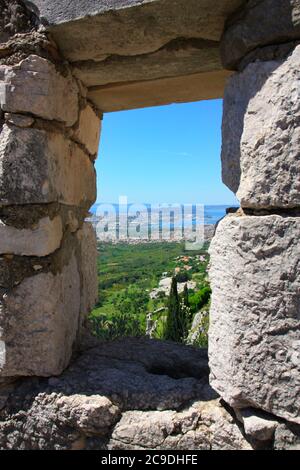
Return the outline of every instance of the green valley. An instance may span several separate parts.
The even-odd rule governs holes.
[[[207,275],[207,266],[209,261],[208,244],[198,251],[186,251],[184,242],[165,242],[132,244],[122,243],[115,244],[98,242],[98,280],[99,300],[90,317],[94,333],[102,339],[107,340],[114,339],[121,336],[141,336],[146,334],[152,338],[167,339],[166,325],[170,309],[170,291],[172,278],[178,292],[178,302],[185,318],[185,327],[187,334],[181,338],[181,342],[207,347],[208,311],[210,299],[210,290]]]

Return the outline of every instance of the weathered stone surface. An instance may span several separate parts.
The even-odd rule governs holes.
[[[0,44],[0,65],[11,66],[15,66],[21,63],[22,60],[28,59],[29,55],[39,56],[52,62],[59,64],[59,71],[60,69],[65,76],[68,70],[66,64],[62,64],[62,58],[55,43],[49,35],[47,36],[45,32],[41,29],[38,31],[31,31],[26,33],[18,34],[10,38],[7,42]]]
[[[116,55],[110,56],[101,61],[84,61],[73,64],[73,72],[87,87],[108,85],[108,84],[159,79],[163,77],[174,77],[196,73],[215,71],[220,71],[222,68],[220,60],[219,43],[215,41],[208,41],[200,39],[175,39],[162,48],[148,54],[143,54],[131,56],[120,56]]]
[[[242,0],[215,0],[213,4],[210,0],[159,0],[125,0],[103,1],[95,0],[75,1],[71,3],[67,0],[62,1],[34,0],[30,4],[35,4],[38,8],[41,19],[53,36],[64,56],[70,61],[87,60],[100,60],[109,55],[133,55],[149,53],[157,50],[172,40],[178,38],[195,38],[215,40],[219,40],[222,35],[225,19],[242,4]]]
[[[41,219],[36,226],[31,229],[20,229],[4,224],[0,219],[0,254],[11,254],[27,256],[46,256],[53,252],[60,247],[63,234],[63,229],[61,217],[57,216],[52,220],[48,217]]]
[[[78,88],[76,83],[70,74],[64,78],[56,69],[54,64],[43,58],[36,55],[32,55],[21,61],[18,65],[12,66],[0,65],[0,107],[3,111],[15,113],[28,113],[49,120],[54,120],[64,122],[67,126],[71,126],[78,120]]]
[[[206,373],[197,379],[188,373],[193,370],[198,376],[197,363],[203,370],[205,352],[169,342],[152,341],[144,338],[137,339],[124,339],[111,343],[101,343],[95,348],[88,350],[79,358],[59,377],[53,377],[47,380],[25,379],[14,385],[1,390],[0,429],[0,449],[7,449],[158,449],[252,449],[238,423],[217,399],[216,395],[208,385]],[[170,368],[156,373],[151,372],[160,357],[163,362],[166,355]],[[181,365],[176,378],[175,372],[178,358]],[[183,377],[183,366],[184,362],[186,366]]]
[[[36,27],[38,23],[36,16],[30,11],[25,7],[24,3],[17,0],[0,0],[0,43],[6,41],[15,34],[30,31]]]
[[[97,348],[90,349],[65,371],[63,376],[55,385],[56,393],[64,393],[65,387],[74,386],[77,394],[98,395],[106,396],[123,411],[136,409],[143,410],[175,410],[179,409],[185,404],[196,398],[203,399],[208,397],[217,398],[208,387],[207,382],[208,372],[206,351],[183,346],[170,342],[163,342],[141,338],[123,338],[117,341],[100,343]]]
[[[84,146],[91,155],[94,156],[97,154],[98,150],[101,128],[101,121],[94,111],[90,105],[87,105],[80,113],[79,117],[78,126],[77,130],[74,133],[73,138]]]
[[[237,410],[236,413],[237,417],[243,424],[246,435],[253,439],[260,441],[267,441],[272,440],[276,429],[279,425],[278,419],[277,421],[274,416],[268,414],[252,408],[245,408],[247,409]]]
[[[231,78],[225,92],[224,104],[222,161],[223,167],[223,181],[229,188],[235,192],[243,207],[255,208],[274,208],[295,207],[300,205],[299,155],[300,135],[300,94],[299,85],[300,47],[299,45],[285,61],[278,61],[260,62],[249,64],[243,72],[235,75]]]
[[[239,68],[240,72],[244,70],[248,64],[255,62],[281,61],[286,59],[294,50],[300,43],[300,39],[291,41],[281,44],[263,46],[250,52],[245,56],[240,63]]]
[[[221,43],[221,54],[224,66],[233,69],[237,68],[240,61],[246,54],[254,49],[265,45],[283,43],[300,37],[300,0],[249,0],[241,10],[230,19],[224,33]]]
[[[142,364],[145,369],[150,373],[157,374],[159,379],[161,375],[163,375],[175,378],[194,377],[199,379],[208,376],[207,350],[198,348],[188,347],[172,342],[161,341],[145,339],[125,338],[116,341],[107,343],[103,343],[98,347],[99,355],[101,352],[111,358],[116,358],[120,357],[127,361],[136,361]],[[148,351],[145,355],[145,347]],[[147,404],[145,404],[147,410]]]
[[[274,450],[300,450],[300,429],[299,425],[295,425],[291,423],[282,423],[277,426],[275,433],[274,440]]]
[[[75,234],[79,242],[80,252],[79,259],[81,282],[81,296],[80,319],[80,327],[84,324],[88,315],[95,305],[98,297],[98,285],[97,262],[98,253],[97,252],[97,243],[96,236],[92,224],[85,222],[80,230]]]
[[[74,71],[90,89],[89,98],[98,109],[105,112],[205,99],[222,98],[228,72],[222,70],[218,48],[225,21],[243,2],[243,0],[188,0],[117,0],[111,1],[86,0],[82,2],[35,0],[29,3],[34,4],[42,22],[57,44],[64,57],[74,66]],[[109,85],[109,89],[97,88]]]
[[[76,206],[82,205],[90,207],[96,197],[96,184],[94,167],[87,155],[74,143],[65,138],[61,134],[34,129],[22,129],[5,124],[0,132],[0,194],[1,204],[35,204],[55,202]]]
[[[115,428],[108,446],[110,450],[128,449],[133,450],[151,449],[166,450],[252,450],[251,446],[247,441],[231,415],[221,406],[218,400],[196,402],[182,412],[170,411],[151,411],[147,412],[139,411],[130,411],[123,414],[122,418]]]
[[[0,287],[4,290],[0,292],[8,291],[22,284],[25,279],[33,277],[38,273],[48,274],[51,273],[54,275],[60,274],[73,256],[74,250],[76,250],[77,260],[79,263],[79,245],[75,233],[70,233],[66,225],[64,228],[64,237],[60,248],[48,256],[37,257],[31,256],[19,256],[12,254],[5,254],[0,256]],[[36,208],[32,206],[29,206],[33,210]]]
[[[5,113],[5,120],[9,123],[14,125],[18,127],[25,128],[30,127],[34,124],[34,120],[35,119],[30,116],[23,115],[19,114]]]
[[[51,273],[40,273],[26,279],[19,285],[9,290],[1,290],[0,317],[2,350],[0,356],[0,376],[21,376],[32,375],[45,377],[61,373],[68,364],[72,353],[72,349],[77,333],[80,308],[80,279],[76,259],[74,254],[70,259],[68,264],[64,266],[61,272],[55,275]]]
[[[88,396],[75,394],[70,396],[61,396],[56,400],[58,420],[62,425],[74,427],[87,435],[92,435],[105,436],[120,417],[120,412],[117,406],[113,405],[109,399],[103,396],[95,395]]]
[[[76,232],[79,229],[86,217],[86,208],[76,207],[72,207],[55,202],[55,203],[35,205],[1,205],[0,210],[0,219],[5,225],[14,227],[21,230],[24,229],[36,229],[39,225],[41,220],[49,218],[52,221],[58,217],[61,218],[64,231],[68,230],[72,233]]]
[[[102,112],[109,112],[153,106],[164,105],[174,103],[198,101],[199,100],[221,98],[223,95],[225,83],[231,72],[223,70],[222,71],[193,74],[185,76],[165,78],[154,80],[147,80],[140,82],[132,82],[89,88],[88,97]]]
[[[73,449],[116,450],[152,449],[163,450],[244,450],[268,448],[283,449],[297,449],[299,444],[300,426],[278,420],[270,415],[269,419],[276,424],[275,436],[264,442],[257,442],[245,434],[232,409],[223,405],[207,382],[207,358],[204,351],[169,342],[164,342],[139,338],[124,338],[111,343],[101,343],[81,354],[61,376],[46,379],[28,378],[5,384],[0,378],[0,449]],[[160,357],[166,369],[154,371]],[[261,412],[252,409],[252,416],[260,416]],[[199,362],[203,375],[196,367]],[[178,360],[180,367],[175,373]],[[242,409],[244,419],[248,417]]]
[[[213,293],[210,317],[209,344],[210,370],[210,384],[232,406],[239,408],[251,406],[265,410],[275,415],[300,424],[300,398],[299,394],[300,380],[300,358],[299,354],[300,334],[299,298],[300,281],[298,276],[300,255],[299,237],[300,229],[300,218],[274,215],[266,216],[238,216],[233,214],[223,219],[219,224],[210,248],[211,259],[210,278]]]

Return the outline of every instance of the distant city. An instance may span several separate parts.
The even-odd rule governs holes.
[[[88,220],[92,223],[96,231],[98,240],[103,241],[136,243],[148,241],[177,241],[184,240],[193,241],[197,237],[209,241],[214,234],[215,226],[226,214],[226,210],[232,206],[226,205],[209,205],[205,206],[197,205],[166,205],[134,204],[98,203],[91,207],[91,214]]]

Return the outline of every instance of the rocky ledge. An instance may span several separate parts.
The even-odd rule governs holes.
[[[172,343],[145,339],[128,338],[108,343],[91,343],[72,363],[61,376],[48,378],[24,378],[9,382],[0,381],[0,449],[156,449],[171,450],[220,449],[297,448],[300,444],[300,432],[299,427],[253,410],[243,410],[236,413],[224,403],[210,387],[208,381],[208,360],[206,351]]]

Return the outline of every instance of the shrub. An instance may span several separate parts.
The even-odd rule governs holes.
[[[197,292],[189,297],[190,308],[191,308],[192,313],[195,313],[203,308],[210,301],[211,291],[210,287],[206,286],[205,286]]]
[[[175,278],[178,283],[181,283],[189,281],[192,278],[191,273],[185,272],[180,272],[176,274]]]
[[[100,339],[105,340],[112,340],[116,339],[120,337],[128,336],[139,337],[145,335],[145,327],[144,323],[138,316],[127,313],[121,313],[117,314],[114,314],[113,317],[109,318],[104,314],[96,316],[90,318],[93,334]]]

